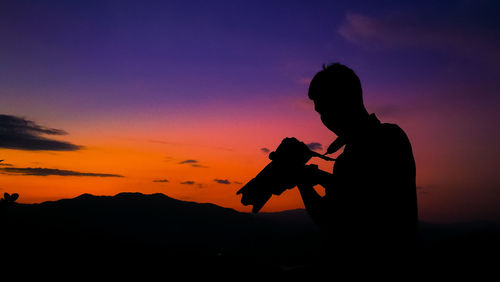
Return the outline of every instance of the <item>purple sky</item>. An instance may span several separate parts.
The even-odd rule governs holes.
[[[494,207],[500,199],[498,171],[500,155],[499,110],[500,70],[500,5],[494,1],[122,1],[1,1],[0,6],[0,114],[22,116],[72,133],[83,127],[96,127],[102,123],[123,122],[154,127],[154,121],[166,117],[175,125],[194,118],[245,120],[261,116],[285,116],[295,107],[307,107],[306,93],[308,80],[325,64],[337,61],[352,67],[361,78],[367,107],[384,121],[398,123],[409,135],[415,150],[420,185],[426,193],[420,196],[428,212],[444,218],[491,218],[500,220],[500,209]],[[450,197],[457,202],[445,208],[458,210],[466,206],[475,206],[474,210],[459,211],[439,210]]]

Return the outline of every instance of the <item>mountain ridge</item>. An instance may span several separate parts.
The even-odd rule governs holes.
[[[317,236],[317,231],[312,222],[281,222],[261,216],[241,212],[209,203],[200,203],[177,200],[161,193],[148,194],[125,192],[110,196],[98,196],[86,193],[70,199],[63,199],[35,204],[11,204],[6,211],[3,227],[5,231],[0,234],[4,242],[10,242],[4,246],[4,252],[18,254],[23,265],[27,259],[31,261],[31,265],[37,265],[41,261],[50,265],[64,264],[76,262],[94,266],[111,262],[121,265],[128,264],[154,265],[158,263],[168,264],[170,271],[185,270],[193,265],[203,270],[229,268],[235,271],[246,271],[255,267],[267,273],[270,268],[274,271],[279,271],[279,266],[283,263],[304,264],[306,259],[318,251],[318,243],[313,238]],[[51,254],[51,259],[46,258],[44,254]]]
[[[319,230],[312,222],[305,210],[299,209],[278,212],[253,214],[241,212],[209,203],[200,203],[178,200],[161,193],[145,194],[134,192],[125,192],[110,196],[100,196],[84,193],[74,198],[43,202],[38,204],[12,204],[2,211],[2,229],[1,236],[4,253],[19,256],[18,263],[36,265],[42,262],[48,265],[81,263],[96,266],[112,262],[119,265],[154,264],[169,264],[172,271],[179,269],[187,272],[193,266],[202,269],[233,269],[234,273],[254,271],[257,276],[260,271],[282,273],[281,267],[288,269],[290,265],[314,265],[322,260],[324,247]],[[500,224],[488,223],[436,224],[422,222],[420,235],[423,243],[419,254],[427,260],[440,259],[436,254],[457,260],[466,257],[476,257],[500,251]]]

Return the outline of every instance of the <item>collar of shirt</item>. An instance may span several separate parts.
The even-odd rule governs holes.
[[[354,145],[362,143],[367,140],[366,136],[367,137],[373,133],[378,127],[381,123],[374,113],[373,113],[368,116],[365,123],[363,123],[358,129],[356,133],[353,137],[346,140],[343,138],[339,137],[330,144],[325,155],[334,153],[339,150],[342,146],[347,145]]]

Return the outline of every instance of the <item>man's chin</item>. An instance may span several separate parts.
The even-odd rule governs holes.
[[[332,126],[325,125],[326,127],[336,135],[339,136],[343,135],[342,130],[338,128],[330,127]]]

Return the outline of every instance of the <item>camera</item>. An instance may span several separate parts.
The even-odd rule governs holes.
[[[297,185],[303,170],[307,162],[313,157],[320,157],[326,160],[334,160],[311,150],[306,144],[292,137],[288,138],[283,139],[277,149],[269,154],[269,159],[272,161],[252,179],[240,189],[237,193],[242,195],[241,202],[244,206],[253,205],[252,212],[257,213],[273,195],[281,195],[285,190],[294,188]]]

